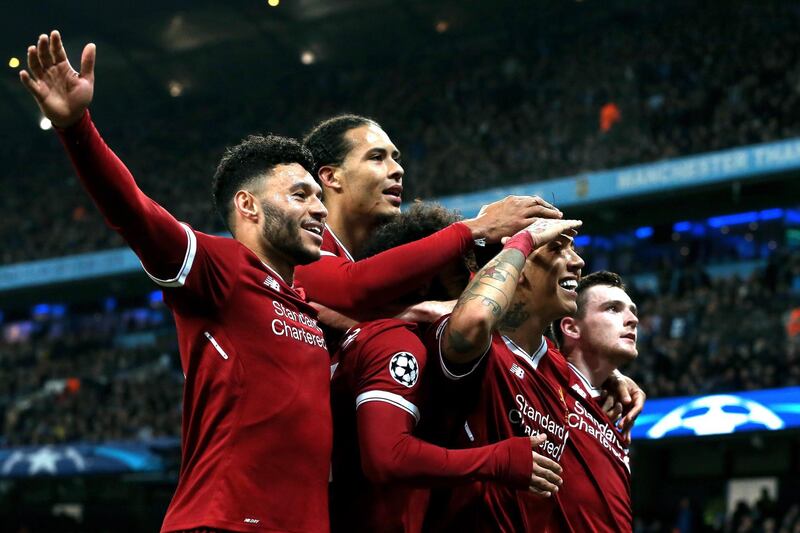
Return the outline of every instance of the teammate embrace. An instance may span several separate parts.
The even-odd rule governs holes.
[[[641,408],[643,393],[626,378],[611,373],[626,357],[635,356],[635,309],[620,284],[590,285],[585,299],[579,281],[583,263],[571,244],[580,221],[564,220],[559,210],[537,197],[510,197],[485,207],[476,218],[460,221],[440,208],[420,206],[400,215],[403,171],[396,146],[376,122],[350,114],[317,125],[303,142],[276,136],[250,136],[224,154],[213,179],[215,206],[234,239],[206,235],[177,220],[140,190],[126,167],[104,143],[87,112],[94,93],[95,46],[84,47],[80,73],[71,68],[57,31],[28,48],[28,67],[19,77],[58,132],[84,186],[109,225],[124,237],[153,281],[163,287],[166,303],[174,313],[185,377],[182,429],[182,461],[178,485],[161,531],[210,531],[321,532],[329,530],[328,494],[331,490],[330,523],[335,531],[570,531],[631,529],[627,440],[594,400],[603,381],[629,410],[621,426],[628,429]],[[506,244],[473,278],[475,240]],[[570,363],[543,334],[549,324],[568,316],[559,326]],[[326,345],[317,311],[329,326]],[[623,405],[610,405],[614,419]],[[335,417],[331,415],[331,376]]]

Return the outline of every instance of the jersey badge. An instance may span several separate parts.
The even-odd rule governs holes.
[[[406,352],[398,352],[392,356],[389,366],[389,370],[390,374],[395,381],[404,386],[410,388],[414,386],[418,380],[419,368],[417,361],[413,354]]]

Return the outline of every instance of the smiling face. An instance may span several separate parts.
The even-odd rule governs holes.
[[[260,222],[262,239],[265,247],[280,255],[288,265],[304,265],[319,259],[325,220],[328,213],[321,200],[322,192],[320,187],[300,164],[277,164],[263,182],[262,190],[256,195],[263,214]]]
[[[377,221],[399,214],[402,200],[402,179],[404,171],[399,162],[400,153],[385,132],[375,124],[368,124],[346,131],[345,136],[351,148],[337,170],[341,178],[342,191],[346,200],[346,209],[351,213],[365,216]]]
[[[577,284],[585,263],[575,250],[572,238],[561,235],[560,238],[538,249],[528,257],[522,274],[526,281],[525,285],[529,287],[529,291],[517,292],[520,297],[525,298],[531,313],[549,322],[573,313],[577,310]]]
[[[638,354],[636,345],[638,318],[636,305],[622,288],[605,285],[595,285],[586,289],[581,295],[580,314],[574,319],[579,335],[576,343],[587,353],[592,352],[600,354],[619,365],[636,358]]]

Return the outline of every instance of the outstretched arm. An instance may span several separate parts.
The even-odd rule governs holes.
[[[455,364],[466,364],[480,357],[485,351],[490,341],[492,332],[511,304],[527,258],[535,249],[558,238],[561,234],[573,232],[583,223],[577,220],[537,219],[534,223],[518,233],[506,243],[503,250],[478,272],[460,297],[450,317],[442,334],[441,352],[445,359]]]
[[[408,413],[383,402],[371,402],[358,407],[357,418],[362,467],[368,479],[377,483],[408,482],[421,485],[452,485],[477,480],[489,480],[504,483],[518,489],[527,489],[538,495],[548,497],[562,484],[560,476],[562,469],[557,463],[537,453],[535,449],[545,441],[545,435],[510,438],[495,444],[476,448],[454,450],[440,447],[422,440],[412,435],[413,419]]]
[[[192,233],[138,188],[130,172],[103,141],[90,119],[88,107],[93,98],[96,49],[94,44],[87,44],[82,53],[80,72],[75,71],[69,62],[58,31],[54,31],[49,35],[40,35],[37,45],[28,47],[28,71],[20,71],[20,79],[36,101],[42,112],[56,127],[83,185],[103,215],[108,225],[120,233],[138,255],[150,275],[161,280],[170,280],[178,274],[189,255]]]
[[[323,256],[320,260],[296,269],[295,278],[305,290],[310,300],[329,308],[352,316],[356,314],[362,319],[378,317],[368,312],[384,306],[417,289],[446,266],[460,257],[473,246],[476,239],[484,239],[490,242],[497,242],[531,224],[537,218],[561,218],[561,212],[541,198],[528,196],[510,196],[504,199],[485,206],[477,217],[453,224],[425,238],[386,251],[356,262],[340,257]]]

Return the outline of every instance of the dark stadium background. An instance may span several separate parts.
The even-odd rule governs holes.
[[[58,27],[74,65],[85,42],[98,43],[97,84],[92,114],[106,140],[130,166],[143,189],[180,218],[205,231],[222,231],[211,210],[209,181],[223,148],[253,131],[300,135],[318,119],[347,110],[378,119],[403,153],[405,199],[429,199],[573,176],[577,200],[591,192],[592,172],[800,137],[800,1],[693,1],[611,0],[551,1],[283,0],[274,8],[265,1],[46,1],[3,5],[2,63],[23,55],[38,34]],[[151,531],[157,529],[173,490],[178,464],[181,377],[171,319],[143,273],[131,272],[64,283],[41,282],[15,289],[7,266],[123,247],[122,241],[105,227],[79,186],[53,132],[40,129],[40,116],[9,63],[0,82],[0,113],[4,134],[0,149],[0,415],[0,531]],[[787,170],[747,175],[698,186],[664,186],[660,192],[576,203],[564,211],[584,220],[586,271],[610,267],[633,281],[642,316],[639,360],[627,371],[648,393],[649,399],[800,386],[800,190],[797,164]],[[800,434],[787,430],[637,440],[631,449],[636,532],[681,531],[800,532]],[[42,451],[52,444],[84,446],[136,442],[157,458],[158,469],[110,474],[53,474]],[[59,263],[27,263],[19,269],[46,273],[61,268]],[[738,487],[757,495],[734,509]],[[543,182],[544,199],[560,203]],[[9,467],[14,450],[25,452]]]

